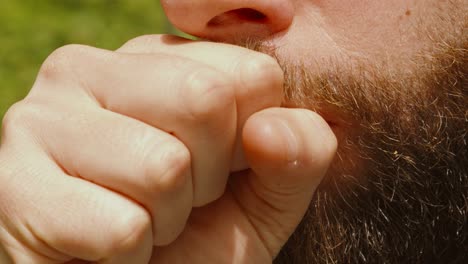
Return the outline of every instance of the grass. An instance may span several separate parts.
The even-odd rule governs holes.
[[[154,0],[42,0],[0,0],[0,120],[13,103],[24,98],[32,86],[39,68],[42,63],[52,51],[66,44],[74,43],[90,45],[107,49],[116,49],[126,41],[134,37],[145,34],[152,34],[173,31],[163,13],[158,1]]]

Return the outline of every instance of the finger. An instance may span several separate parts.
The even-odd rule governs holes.
[[[336,152],[337,142],[332,130],[324,120],[314,112],[302,109],[271,108],[260,112],[252,116],[247,122],[244,130],[243,137],[247,157],[253,172],[249,174],[247,179],[233,179],[235,194],[255,228],[271,253],[273,258],[298,225],[307,209],[313,194],[316,188],[325,174]]]
[[[80,114],[75,114],[79,111],[70,107],[57,114],[42,112],[46,116],[41,118],[43,127],[36,135],[40,135],[43,139],[44,146],[56,162],[71,175],[82,178],[126,196],[143,205],[148,211],[153,219],[154,245],[163,245],[171,242],[181,233],[191,211],[193,195],[190,165],[190,153],[183,143],[171,135],[131,118],[105,110],[89,106],[80,108]],[[50,120],[58,120],[57,115],[63,115],[68,116],[57,124]]]
[[[15,263],[62,263],[74,258],[101,263],[147,263],[151,255],[153,245],[152,240],[151,219],[145,209],[123,196],[86,181],[65,175],[58,166],[35,146],[34,142],[29,141],[25,144],[15,144],[26,151],[22,152],[2,149],[7,153],[21,153],[21,155],[10,155],[6,164],[15,164],[15,168],[10,168],[11,177],[7,181],[3,181],[6,194],[11,203],[7,204],[4,212],[9,212],[5,225],[10,235],[5,237],[1,233],[1,240],[6,240],[10,250],[11,256]]]
[[[228,76],[210,67],[185,59],[164,55],[148,55],[120,54],[91,48],[71,46],[58,51],[50,57],[42,68],[36,87],[46,84],[53,87],[58,87],[50,81],[56,82],[73,89],[78,83],[89,94],[104,108],[144,122],[172,134],[179,139],[187,146],[191,153],[194,196],[194,206],[202,205],[217,199],[223,193],[228,177],[233,145],[235,140],[236,110],[233,85]],[[62,68],[63,61],[67,62]]]
[[[253,51],[248,49],[233,45],[189,40],[175,36],[167,35],[148,35],[133,39],[121,47],[117,52],[130,53],[162,53],[174,56],[188,58],[192,60],[206,64],[233,77],[232,80],[236,82],[236,101],[238,109],[238,132],[231,170],[238,171],[247,168],[240,138],[242,134],[242,129],[245,122],[250,115],[263,109],[274,107],[279,107],[283,98],[283,72],[275,59],[263,53]]]
[[[0,244],[0,263],[9,264],[13,264],[13,262],[11,258],[7,253],[2,244]]]

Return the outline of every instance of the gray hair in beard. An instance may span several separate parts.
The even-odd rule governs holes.
[[[467,107],[468,41],[465,18],[464,26],[454,39],[435,42],[431,50],[424,51],[420,62],[408,61],[408,65],[399,65],[405,72],[396,70],[392,72],[385,66],[363,62],[350,66],[327,63],[327,67],[317,65],[318,72],[311,73],[306,66],[289,65],[279,60],[285,72],[285,101],[320,112],[324,103],[350,115],[349,133],[341,140],[337,157],[325,179],[319,187],[304,219],[277,257],[274,263],[431,263],[435,262],[458,263],[468,260],[468,183],[467,128],[468,112]],[[274,54],[259,42],[247,41],[245,45],[253,49]]]

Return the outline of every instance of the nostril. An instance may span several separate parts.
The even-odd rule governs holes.
[[[236,16],[240,19],[242,19],[252,21],[261,21],[266,19],[266,16],[262,13],[256,10],[248,8],[243,8],[235,10],[234,10],[227,13],[232,13],[232,15]]]
[[[215,17],[209,21],[207,25],[210,27],[213,27],[221,25],[226,25],[240,23],[244,22],[259,23],[265,23],[267,19],[267,16],[260,12],[256,10],[249,8],[239,8],[241,9],[232,10],[224,13]]]

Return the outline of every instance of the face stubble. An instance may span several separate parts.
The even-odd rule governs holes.
[[[394,68],[385,63],[353,60],[353,64],[345,65],[341,59],[315,65],[316,71],[310,71],[311,66],[292,65],[278,59],[285,73],[285,105],[308,108],[323,114],[329,111],[345,114],[337,123],[340,144],[338,153],[325,179],[320,185],[302,222],[276,259],[274,263],[431,263],[441,261],[445,263],[458,263],[468,258],[468,171],[467,138],[468,112],[467,108],[468,42],[466,15],[460,15],[451,28],[443,28],[444,32],[436,31],[438,37],[431,36],[431,45],[413,57],[402,60]],[[261,42],[247,41],[244,46],[272,54]]]

